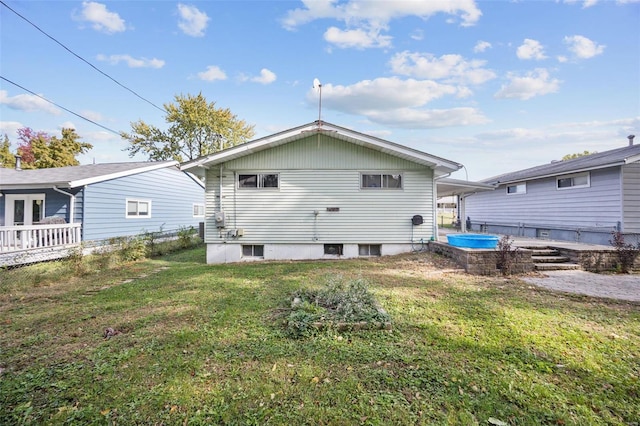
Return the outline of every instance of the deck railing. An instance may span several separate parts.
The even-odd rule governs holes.
[[[74,223],[72,224],[61,224],[17,226],[0,227],[0,252],[7,252],[40,248],[56,247],[81,244],[81,223]]]

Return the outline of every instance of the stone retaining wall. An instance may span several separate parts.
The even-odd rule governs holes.
[[[453,259],[459,265],[464,268],[467,273],[477,275],[498,275],[503,272],[497,268],[498,252],[494,249],[476,249],[455,247],[445,243],[431,241],[429,244],[429,251],[440,254]],[[531,272],[534,268],[532,257],[532,251],[525,249],[518,249],[519,254],[518,258],[513,261],[511,269],[511,274],[519,274]]]
[[[619,263],[618,254],[615,249],[589,250],[579,250],[561,247],[554,247],[550,245],[562,255],[568,257],[572,263],[578,264],[586,271],[598,273],[616,271]],[[640,256],[638,256],[635,261],[632,270],[636,272],[640,271]]]

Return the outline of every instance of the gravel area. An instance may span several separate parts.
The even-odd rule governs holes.
[[[522,277],[525,282],[548,289],[591,296],[609,298],[636,302],[640,302],[640,275],[635,274],[629,275],[597,274],[579,270],[570,270],[566,271],[545,271],[543,277]]]

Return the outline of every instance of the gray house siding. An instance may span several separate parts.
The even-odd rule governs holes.
[[[623,214],[624,218],[622,231],[630,233],[640,233],[640,163],[634,163],[622,167],[623,204]]]
[[[83,241],[101,240],[121,236],[128,236],[157,231],[172,232],[184,227],[192,226],[196,229],[203,218],[193,217],[193,203],[204,204],[202,188],[186,174],[174,169],[165,168],[93,184],[86,187],[84,201]],[[127,199],[151,202],[151,216],[146,218],[127,218],[126,213],[126,205]]]
[[[505,185],[500,185],[495,191],[475,194],[466,198],[466,213],[472,223],[472,231],[480,229],[529,236],[548,236],[553,238],[603,243],[607,243],[610,232],[616,229],[622,219],[622,189],[619,167],[590,171],[590,187],[558,190],[556,186],[556,177],[531,180],[526,182],[526,194],[507,194]],[[589,232],[595,232],[598,236],[589,236]],[[585,241],[593,237],[594,241]]]

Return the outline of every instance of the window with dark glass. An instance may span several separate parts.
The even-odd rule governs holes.
[[[264,246],[262,245],[242,245],[242,253],[243,257],[263,257],[264,255]]]
[[[584,173],[566,176],[560,177],[557,178],[557,189],[564,189],[582,187],[590,187],[590,176],[588,172]]]
[[[279,188],[279,174],[238,174],[238,188],[244,189],[245,188]]]
[[[402,174],[364,174],[364,172],[361,176],[361,188],[366,189],[376,188],[391,189],[402,189]]]

